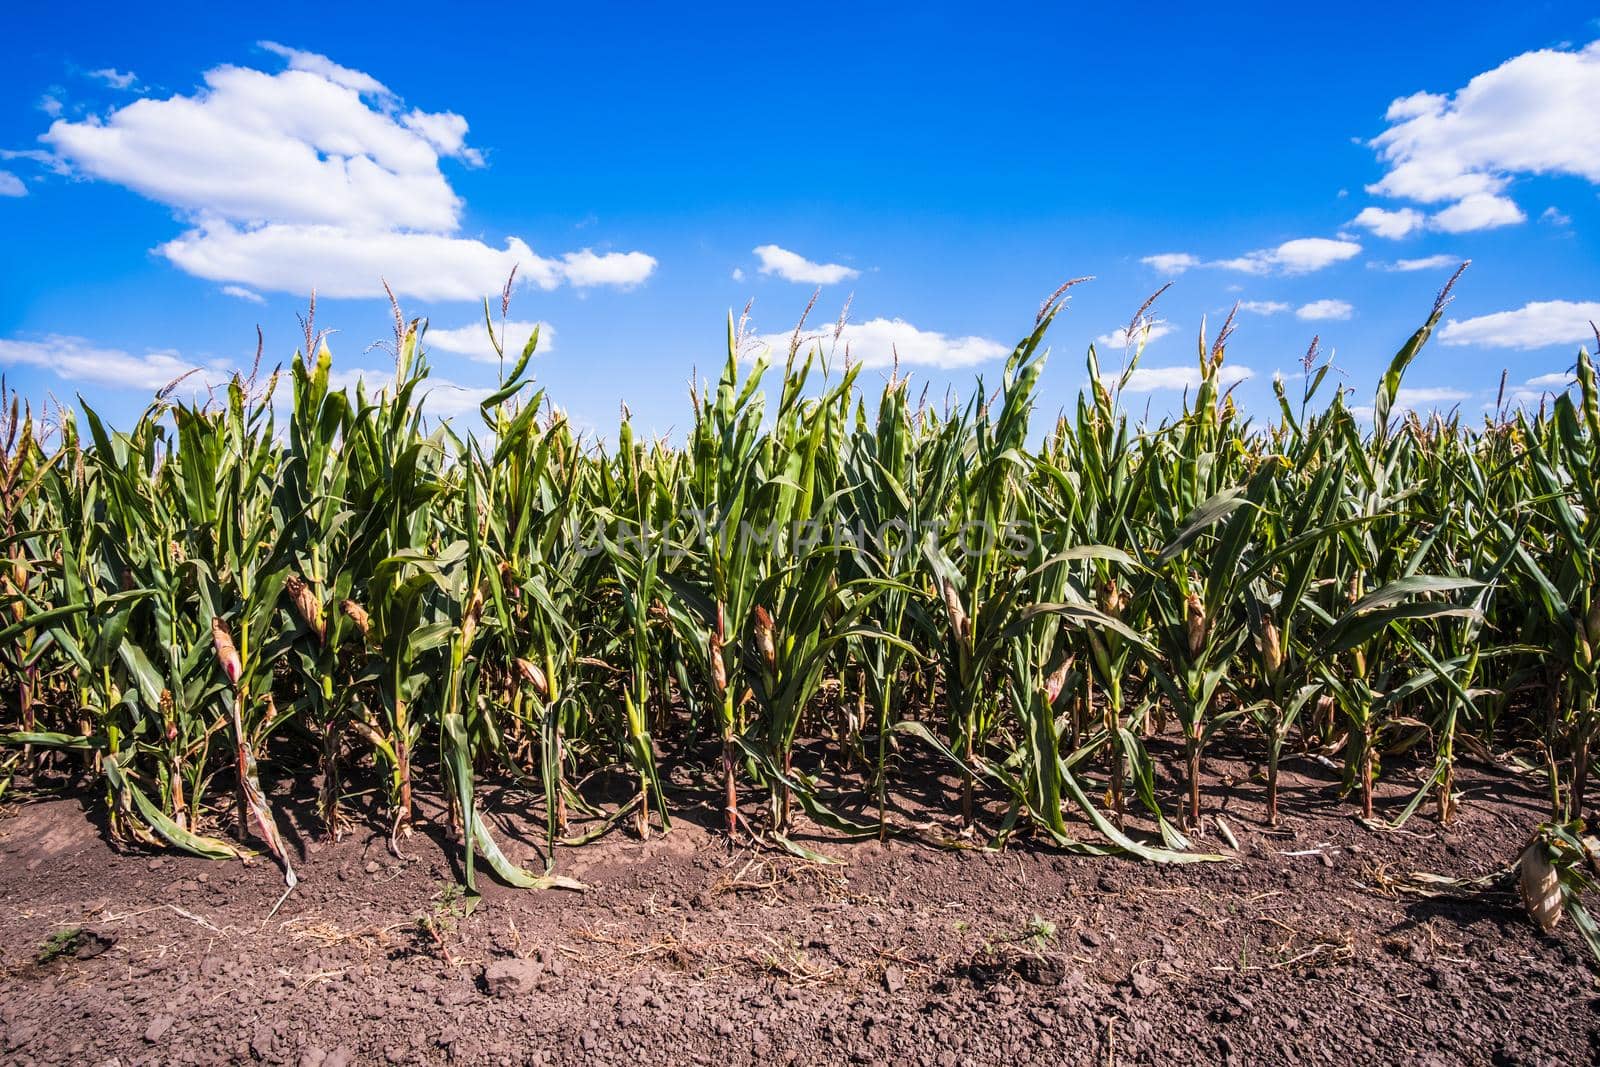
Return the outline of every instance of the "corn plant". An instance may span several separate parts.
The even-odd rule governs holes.
[[[170,389],[120,431],[83,404],[44,423],[0,392],[0,783],[77,773],[102,793],[115,840],[240,858],[259,842],[292,873],[271,802],[271,783],[319,774],[321,824],[333,836],[364,814],[346,786],[371,776],[396,850],[416,815],[418,792],[439,789],[470,888],[484,865],[512,885],[558,887],[557,855],[630,819],[640,836],[671,825],[685,782],[706,782],[727,832],[815,858],[803,830],[998,849],[1026,834],[1065,850],[1203,860],[1174,823],[1197,824],[1208,745],[1230,733],[1266,771],[1266,820],[1280,820],[1279,767],[1298,748],[1344,752],[1344,787],[1372,817],[1384,760],[1404,753],[1424,775],[1395,822],[1432,796],[1448,821],[1458,754],[1532,745],[1549,773],[1552,810],[1569,823],[1588,803],[1600,702],[1599,388],[1588,354],[1577,355],[1575,392],[1539,409],[1425,419],[1402,411],[1401,381],[1439,320],[1449,289],[1381,376],[1370,420],[1342,391],[1319,392],[1332,371],[1312,347],[1296,403],[1282,383],[1271,423],[1245,420],[1226,387],[1228,325],[1198,352],[1197,387],[1172,419],[1139,422],[1122,409],[1141,355],[1137,338],[1117,374],[1088,351],[1089,386],[1041,437],[1031,421],[1059,293],[1003,365],[998,391],[930,408],[896,367],[874,399],[850,363],[835,375],[821,346],[795,332],[769,407],[762,385],[770,367],[732,315],[715,384],[690,388],[694,419],[682,442],[641,440],[625,411],[612,440],[579,435],[534,382],[537,333],[517,353],[485,304],[485,324],[502,372],[470,428],[428,417],[427,323],[396,316],[393,379],[339,387],[331,353],[309,321],[282,394],[255,372],[214,391]],[[898,790],[919,775],[947,776],[956,835],[894,817]],[[502,853],[501,814],[544,823],[543,867]],[[1170,782],[1155,755],[1176,745],[1183,765]],[[1163,794],[1182,789],[1175,820]]]
[[[920,547],[930,535],[936,537],[942,524],[942,505],[955,481],[961,460],[961,438],[952,434],[935,435],[931,446],[917,451],[918,417],[909,409],[909,381],[892,373],[881,394],[875,422],[859,414],[846,455],[843,479],[850,488],[844,500],[847,525],[854,537],[840,563],[853,578],[881,580],[884,584],[862,619],[874,631],[897,636],[912,634],[921,605],[914,585],[922,567]],[[906,642],[869,639],[854,641],[852,652],[860,666],[859,699],[874,712],[872,790],[877,807],[880,838],[888,836],[888,765],[894,724],[899,722],[906,703],[904,668],[921,657]],[[853,726],[864,734],[867,726],[863,707]]]
[[[1236,415],[1231,399],[1219,389],[1225,350],[1232,318],[1208,349],[1202,336],[1199,353],[1200,384],[1193,407],[1171,432],[1153,444],[1144,471],[1158,526],[1166,542],[1148,561],[1136,597],[1147,604],[1158,655],[1149,661],[1152,674],[1179,721],[1184,742],[1187,794],[1182,820],[1192,827],[1199,822],[1201,759],[1207,739],[1242,711],[1237,705],[1224,710],[1215,706],[1247,635],[1241,606],[1247,555],[1254,545],[1262,498],[1274,475],[1272,458],[1265,460],[1246,484],[1238,484],[1244,470],[1230,430]]]
[[[1539,608],[1540,644],[1556,677],[1551,688],[1543,739],[1549,758],[1552,817],[1559,820],[1579,817],[1585,801],[1594,740],[1600,719],[1597,703],[1600,699],[1600,392],[1592,359],[1581,350],[1577,363],[1578,401],[1566,393],[1556,400],[1548,426],[1525,438],[1526,464],[1532,471],[1539,494],[1525,505],[1546,521],[1551,545],[1543,560],[1534,557],[1517,537],[1518,564],[1532,587],[1530,601]]]
[[[415,708],[430,683],[429,660],[448,640],[450,624],[430,619],[427,601],[434,577],[419,565],[438,552],[436,506],[449,490],[442,471],[448,442],[442,432],[423,435],[420,396],[428,371],[419,348],[423,325],[415,320],[399,332],[394,384],[370,398],[358,383],[346,448],[349,453],[345,495],[355,519],[349,563],[354,572],[350,595],[339,608],[355,627],[355,643],[366,650],[373,698],[356,706],[357,725],[389,772],[387,793],[392,839],[408,832],[413,818],[413,754],[425,724]]]
[[[340,606],[350,598],[356,573],[347,560],[353,517],[344,500],[348,470],[336,442],[348,428],[349,408],[345,393],[329,389],[332,355],[324,345],[309,369],[300,353],[292,364],[293,395],[287,448],[275,502],[276,520],[291,532],[291,573],[283,580],[288,629],[300,631],[289,658],[300,677],[299,705],[291,709],[319,735],[321,783],[319,809],[325,833],[336,840],[345,826],[341,806],[341,751],[366,660],[348,639],[355,631],[354,621]]]

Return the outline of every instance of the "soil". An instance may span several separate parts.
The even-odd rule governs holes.
[[[1261,789],[1245,764],[1208,760],[1207,812],[1222,814],[1241,847],[1227,861],[1177,866],[1078,856],[1027,840],[999,852],[943,851],[908,841],[842,843],[819,834],[806,842],[842,863],[822,865],[722,838],[710,793],[683,797],[671,832],[643,842],[621,831],[561,854],[561,870],[589,885],[587,892],[510,890],[482,872],[475,907],[455,891],[457,855],[437,825],[444,812],[424,797],[422,829],[394,856],[376,825],[329,844],[316,841],[308,808],[286,805],[315,784],[279,783],[298,849],[301,884],[285,901],[279,871],[267,861],[221,863],[110,847],[95,790],[14,802],[0,825],[0,1057],[10,1063],[463,1063],[1031,1063],[1585,1064],[1600,1061],[1600,1006],[1595,969],[1569,921],[1543,936],[1506,892],[1429,898],[1395,891],[1407,871],[1477,876],[1507,865],[1544,814],[1534,782],[1491,767],[1461,768],[1462,809],[1449,829],[1421,813],[1396,832],[1359,825],[1322,768],[1300,759],[1284,770],[1285,826],[1274,832],[1262,826]],[[539,830],[515,817],[528,796],[505,788],[485,793],[507,852],[527,861]],[[1393,815],[1413,774],[1387,767],[1381,808]],[[1223,847],[1211,817],[1205,847]]]

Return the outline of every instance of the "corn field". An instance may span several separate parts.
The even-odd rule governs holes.
[[[95,782],[114,838],[221,859],[267,852],[296,880],[264,779],[316,781],[321,832],[333,837],[376,820],[396,843],[412,831],[419,791],[443,798],[469,887],[482,864],[516,887],[568,886],[556,856],[604,832],[661,833],[691,800],[730,835],[817,859],[828,838],[901,837],[943,847],[998,848],[1021,836],[1074,852],[1176,862],[1210,859],[1200,840],[1207,752],[1222,739],[1257,762],[1269,822],[1285,817],[1277,785],[1284,761],[1312,756],[1341,770],[1340,796],[1365,819],[1453,818],[1462,756],[1519,766],[1547,792],[1553,843],[1581,832],[1600,710],[1600,390],[1589,354],[1577,353],[1574,389],[1539,409],[1423,418],[1399,408],[1400,383],[1440,319],[1449,287],[1366,399],[1341,386],[1313,344],[1297,376],[1276,381],[1277,412],[1259,424],[1240,413],[1222,382],[1229,327],[1198,344],[1198,387],[1159,425],[1138,425],[1122,406],[1138,346],[1110,373],[1092,347],[1077,404],[1041,428],[1034,409],[1059,291],[1003,366],[964,402],[931,403],[897,372],[870,396],[857,366],[835,367],[799,329],[780,370],[750,351],[731,316],[720,378],[690,392],[693,420],[678,443],[637,438],[626,412],[609,438],[580,435],[531,379],[538,334],[510,347],[485,304],[485,328],[503,356],[500,384],[469,424],[427,418],[426,322],[397,318],[393,381],[331,388],[332,354],[311,323],[286,374],[241,376],[203,402],[169,388],[125,431],[83,405],[41,417],[12,394],[0,423],[2,783],[53,770]],[[514,782],[545,837],[540,853],[516,861],[503,850],[478,783]],[[949,817],[929,825],[902,816],[894,796],[911,782],[933,782]],[[1406,802],[1375,804],[1375,784],[1396,760],[1413,768]]]

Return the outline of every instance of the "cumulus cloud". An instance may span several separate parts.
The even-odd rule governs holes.
[[[1121,389],[1125,393],[1147,393],[1163,391],[1192,391],[1199,387],[1201,378],[1198,366],[1184,366],[1154,367],[1138,366]],[[1255,373],[1251,368],[1239,365],[1224,365],[1217,373],[1218,385],[1224,389],[1253,377]]]
[[[490,340],[487,326],[480,321],[455,328],[429,328],[424,338],[424,347],[430,351],[442,351],[465,356],[477,362],[497,363],[500,359]],[[548,322],[517,321],[511,320],[504,323],[494,322],[495,336],[500,341],[508,359],[513,361],[520,356],[522,349],[535,329],[539,329],[538,355],[546,355],[554,348],[555,330]]]
[[[39,340],[0,339],[0,366],[21,366],[47,371],[68,382],[91,384],[154,393],[187,374],[186,384],[197,388],[225,383],[233,373],[222,360],[200,363],[186,360],[173,351],[158,351],[135,355],[119,349],[100,346],[80,337],[61,335],[49,335]]]
[[[28,191],[21,179],[11,172],[0,170],[0,197],[25,197]]]
[[[428,416],[451,419],[476,412],[480,404],[495,391],[494,387],[476,387],[463,385],[452,380],[431,375],[417,389],[422,411]],[[370,395],[392,390],[394,377],[392,370],[357,368],[346,370],[334,370],[329,377],[330,386],[335,389],[346,388],[353,392],[358,385],[363,385]]]
[[[1239,305],[1241,311],[1268,316],[1279,314],[1288,311],[1291,307],[1287,303],[1276,301],[1241,301]]]
[[[1141,262],[1164,274],[1180,274],[1192,269],[1205,265],[1201,259],[1189,253],[1161,253],[1143,257]]]
[[[1308,303],[1295,310],[1296,317],[1304,321],[1348,320],[1353,312],[1353,306],[1347,302],[1335,299],[1323,299]]]
[[[1402,387],[1397,390],[1394,404],[1396,408],[1410,410],[1454,404],[1469,398],[1471,394],[1459,389],[1444,387]]]
[[[773,244],[756,247],[753,252],[761,260],[760,273],[777,276],[788,281],[819,285],[828,285],[859,277],[860,271],[837,263],[820,264],[813,262],[798,254]]]
[[[84,174],[129,187],[147,197],[181,210],[242,223],[261,222],[340,225],[352,228],[403,228],[442,232],[456,228],[462,204],[440,171],[437,148],[387,115],[368,106],[355,91],[302,69],[273,74],[225,65],[204,74],[206,88],[193,96],[137,100],[101,120],[56,121],[42,139]]]
[[[1011,346],[980,336],[951,336],[935,331],[920,329],[902,319],[889,319],[880,317],[860,323],[847,323],[836,340],[834,326],[802,337],[803,347],[819,346],[824,353],[836,358],[847,355],[851,361],[869,368],[890,367],[897,358],[901,365],[919,365],[940,368],[960,368],[1001,359],[1011,352]],[[781,354],[787,351],[793,333],[774,333],[757,337],[758,345]]]
[[[256,304],[264,304],[265,300],[261,295],[245,287],[234,285],[226,285],[221,287],[221,293]]]
[[[1126,326],[1119,327],[1110,333],[1096,337],[1096,343],[1102,347],[1122,349],[1138,344],[1142,340],[1146,345],[1174,332],[1178,328],[1165,320],[1153,320],[1144,324],[1144,329],[1136,327],[1131,337]]]
[[[652,274],[657,264],[656,259],[642,252],[614,253],[597,254],[587,248],[578,252],[565,254],[562,258],[561,274],[570,283],[579,287],[610,285],[627,288],[640,284]]]
[[[1457,389],[1445,387],[1402,387],[1397,392],[1390,413],[1442,411],[1457,407],[1461,402],[1470,398],[1473,394]],[[1371,405],[1357,405],[1349,408],[1350,412],[1358,418],[1370,423],[1375,413]]]
[[[578,287],[638,284],[651,274],[657,261],[642,253],[570,253],[560,261],[539,256],[520,239],[510,238],[501,250],[477,240],[437,234],[389,231],[354,231],[335,226],[266,225],[248,229],[218,222],[188,232],[158,248],[159,252],[189,274],[216,281],[232,281],[271,291],[300,293],[313,289],[325,296],[339,298],[383,297],[385,280],[394,291],[426,300],[476,300],[500,290],[515,267],[518,281],[549,291],[568,281]]]
[[[1424,204],[1451,204],[1431,217],[1431,226],[1450,232],[1464,232],[1521,222],[1526,215],[1506,194],[1516,175],[1573,175],[1600,185],[1600,157],[1591,149],[1600,139],[1600,41],[1579,50],[1545,49],[1523,53],[1471,79],[1465,87],[1447,94],[1422,92],[1393,101],[1385,117],[1391,126],[1370,142],[1388,171],[1368,192]]]
[[[1580,344],[1593,337],[1592,322],[1600,322],[1600,301],[1581,302],[1553,300],[1531,302],[1519,308],[1461,320],[1450,319],[1440,334],[1441,344],[1462,345],[1529,350],[1559,345]]]
[[[1534,408],[1547,403],[1576,384],[1575,379],[1571,373],[1561,373],[1537,376],[1518,386],[1512,388],[1505,393],[1503,400],[1506,406]],[[1486,409],[1494,409],[1496,405],[1492,402],[1484,404]]]
[[[538,256],[520,239],[511,238],[501,250],[475,240],[435,234],[388,231],[353,231],[337,226],[272,224],[248,229],[221,222],[192,230],[157,248],[159,252],[189,274],[219,282],[235,282],[266,290],[301,294],[314,288],[321,295],[337,298],[382,297],[384,278],[396,292],[427,300],[477,300],[502,288],[513,267],[518,267],[518,279],[546,290],[561,284],[561,264]]]
[[[1214,266],[1256,274],[1273,274],[1298,275],[1314,272],[1355,257],[1360,253],[1362,247],[1358,242],[1346,239],[1301,238],[1285,242],[1274,248],[1255,251],[1244,256],[1218,262]]]
[[[1368,265],[1377,269],[1393,272],[1408,272],[1455,267],[1461,262],[1461,257],[1450,254],[1438,254],[1419,258],[1403,259],[1390,263],[1374,262]]]
[[[1570,371],[1564,371],[1541,375],[1528,379],[1524,384],[1524,388],[1565,390],[1569,386],[1575,382],[1575,374]]]
[[[1431,220],[1433,227],[1446,233],[1461,233],[1495,228],[1522,222],[1526,217],[1519,207],[1507,197],[1484,193],[1467,196],[1452,206],[1436,213]]]
[[[63,381],[77,385],[95,385],[153,394],[181,380],[177,393],[203,396],[207,390],[227,385],[238,370],[226,360],[192,361],[171,350],[154,351],[139,355],[74,336],[49,335],[36,340],[0,338],[0,367],[22,366],[50,372]],[[445,418],[472,413],[494,390],[494,386],[474,387],[431,375],[420,389],[423,409],[430,416]],[[362,382],[370,392],[393,387],[392,369],[335,369],[329,378],[333,388],[352,388]],[[430,331],[427,339],[439,348],[438,334],[466,336],[465,331]],[[528,324],[512,323],[512,338],[517,336],[515,329]],[[286,379],[279,382],[280,391],[286,388]],[[477,336],[485,336],[480,325]]]
[[[66,176],[71,174],[71,169],[58,157],[47,151],[34,149],[22,150],[0,149],[0,160],[24,160],[35,164],[57,175]]]
[[[1292,239],[1272,248],[1258,250],[1228,259],[1207,261],[1188,253],[1164,253],[1143,257],[1142,262],[1164,273],[1175,274],[1199,267],[1225,269],[1257,275],[1300,275],[1314,272],[1358,256],[1362,248],[1359,242],[1346,238],[1313,238]]]
[[[481,167],[485,165],[484,157],[480,151],[465,144],[465,137],[469,127],[464,117],[454,113],[426,113],[416,108],[399,119],[402,124],[420,136],[444,156],[457,158],[470,167]]]
[[[104,83],[115,89],[122,90],[130,90],[138,80],[133,72],[122,72],[112,68],[103,68],[88,72],[88,76]]]
[[[331,297],[382,296],[381,275],[398,292],[423,299],[474,300],[499,290],[514,265],[522,281],[548,289],[560,284],[632,286],[649,277],[657,261],[641,252],[596,253],[587,249],[557,258],[537,256],[521,238],[507,238],[504,249],[458,234],[463,204],[440,169],[444,158],[479,167],[484,157],[467,143],[468,122],[459,114],[407,109],[395,93],[371,76],[317,54],[263,41],[260,47],[286,61],[288,69],[273,73],[227,65],[205,72],[203,86],[193,94],[135,101],[102,117],[54,122],[40,140],[51,147],[56,166],[124,186],[174,209],[191,227],[158,250],[177,266],[200,277],[268,290],[303,293],[314,286]]]
[[[1388,210],[1377,207],[1366,207],[1351,221],[1351,225],[1359,226],[1368,230],[1377,236],[1394,239],[1402,238],[1422,228],[1426,222],[1426,217],[1421,211],[1408,207],[1395,210]]]
[[[376,79],[366,73],[342,66],[323,55],[286,46],[272,41],[263,40],[258,42],[258,47],[283,59],[291,70],[307,72],[333,84],[350,89],[364,96],[369,96],[382,103],[393,104],[396,99],[395,94]]]

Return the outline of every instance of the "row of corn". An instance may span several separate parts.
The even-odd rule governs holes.
[[[1043,433],[1032,418],[1054,301],[1006,361],[998,388],[936,406],[895,373],[870,397],[855,367],[797,331],[773,394],[763,391],[770,355],[752,355],[732,320],[720,380],[692,391],[693,421],[680,442],[637,440],[626,414],[610,440],[584,439],[531,382],[536,333],[519,352],[485,319],[502,359],[501,383],[468,424],[426,418],[425,323],[398,320],[393,381],[333,389],[329,348],[311,328],[286,375],[240,377],[205,403],[162,396],[125,432],[108,428],[87,404],[42,426],[12,397],[0,431],[1,779],[53,767],[91,775],[105,793],[113,835],[214,857],[242,856],[251,837],[292,872],[267,785],[288,778],[319,781],[321,826],[335,836],[357,815],[408,833],[419,789],[441,795],[471,883],[480,863],[517,886],[561,885],[554,848],[622,825],[643,836],[668,825],[676,803],[712,801],[727,829],[806,854],[796,823],[839,836],[900,835],[992,847],[1025,833],[1069,849],[1177,861],[1194,858],[1208,748],[1222,735],[1258,762],[1268,820],[1279,819],[1279,766],[1311,757],[1342,772],[1342,793],[1368,817],[1406,818],[1424,804],[1451,819],[1462,755],[1518,765],[1547,788],[1553,819],[1580,816],[1600,714],[1600,395],[1589,356],[1578,354],[1575,389],[1538,410],[1423,420],[1399,407],[1401,380],[1440,317],[1444,297],[1380,380],[1370,410],[1352,405],[1313,346],[1267,424],[1245,420],[1222,384],[1227,329],[1198,352],[1198,382],[1178,415],[1153,426],[1132,423],[1120,400],[1140,353],[1109,374],[1090,349],[1088,387]],[[502,782],[544,829],[544,855],[515,861],[502,851],[477,783]],[[950,818],[929,825],[899,813],[898,789],[939,782]],[[1375,811],[1375,785],[1393,759],[1405,757],[1404,797]],[[377,805],[351,801],[354,782],[377,782]]]

